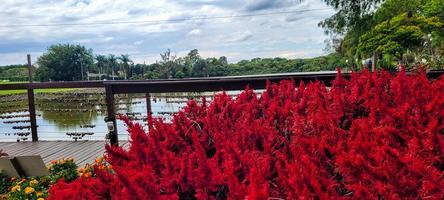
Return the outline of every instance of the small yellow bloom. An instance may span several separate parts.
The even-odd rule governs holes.
[[[25,190],[25,194],[30,194],[36,191],[35,190],[35,189],[31,187],[26,187]]]
[[[43,192],[37,192],[36,195],[37,193],[37,197],[39,197],[43,196]]]
[[[39,198],[36,200],[46,200],[43,198]]]
[[[30,185],[31,187],[36,186],[39,182],[37,180],[33,179],[34,180],[30,181]]]

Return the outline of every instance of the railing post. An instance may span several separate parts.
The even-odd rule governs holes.
[[[151,121],[150,119],[152,114],[151,99],[150,93],[147,93],[145,94],[146,100],[147,113],[148,119],[148,126],[150,130],[152,127]]]
[[[114,123],[113,124],[113,130],[109,130],[109,137],[111,145],[115,145],[118,146],[118,135],[116,119],[115,114],[115,105],[114,94],[113,89],[111,85],[106,85],[105,88],[106,94],[107,114],[107,120],[106,118],[107,123],[110,122]]]
[[[34,93],[33,89],[29,89],[27,90],[28,96],[28,106],[29,110],[31,127],[32,141],[34,142],[38,141],[37,125],[36,120],[36,115],[34,97]]]
[[[32,141],[34,142],[38,141],[37,125],[36,120],[35,100],[34,96],[34,92],[32,88],[28,88],[27,90],[28,98],[28,107],[30,118],[31,127],[31,131]],[[27,57],[28,64],[29,82],[32,83],[32,69],[31,56],[32,55],[28,54]]]

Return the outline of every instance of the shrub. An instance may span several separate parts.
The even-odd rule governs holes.
[[[50,179],[47,177],[35,177],[37,178],[24,179],[26,178],[20,179],[18,179],[13,182],[9,193],[8,194],[9,199],[14,199],[12,200],[19,199],[38,200],[45,199],[47,196],[47,190],[49,187],[50,183]]]
[[[78,178],[79,175],[77,171],[77,166],[74,161],[73,159],[67,158],[69,159],[64,159],[53,161],[51,163],[49,167],[51,183],[55,183],[60,179],[64,179],[65,181],[70,182]]]
[[[4,194],[8,192],[8,190],[11,185],[10,177],[9,177],[0,171],[0,194]]]
[[[92,165],[90,164],[86,164],[85,167],[79,168],[78,170],[79,176],[85,178],[92,177],[96,177],[97,175],[96,171],[106,171],[112,173],[113,173],[113,167],[102,157],[98,157]]]
[[[402,72],[394,76],[386,72],[374,73],[365,71],[352,75],[349,81],[339,75],[329,89],[321,82],[301,84],[296,89],[294,81],[283,81],[279,84],[269,84],[260,98],[251,90],[247,89],[234,100],[224,93],[216,96],[211,104],[190,101],[184,109],[174,116],[171,123],[166,123],[159,119],[150,119],[154,124],[147,134],[140,124],[129,121],[127,117],[121,117],[127,125],[131,138],[131,145],[129,149],[107,146],[106,160],[113,166],[113,171],[95,169],[96,177],[80,178],[70,183],[61,181],[50,188],[49,199],[129,199],[301,199],[416,199],[420,198],[442,199],[444,192],[444,122],[444,77],[431,83],[423,73],[409,76]]]

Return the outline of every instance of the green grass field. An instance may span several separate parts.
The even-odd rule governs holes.
[[[35,93],[39,93],[41,94],[48,93],[61,92],[72,91],[77,89],[38,89],[34,90]],[[28,92],[25,90],[0,90],[0,95],[7,95],[18,94],[22,94]],[[5,84],[22,83],[20,82],[1,82],[0,80],[0,84]]]

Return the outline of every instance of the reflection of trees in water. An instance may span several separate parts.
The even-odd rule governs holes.
[[[55,124],[59,128],[73,128],[78,127],[82,125],[90,125],[100,114],[96,108],[96,107],[103,102],[100,99],[100,95],[92,95],[84,97],[76,97],[75,95],[66,96],[54,98],[45,98],[37,100],[38,105],[38,109],[41,113],[43,119],[50,122]],[[84,102],[80,99],[85,98]],[[74,102],[72,98],[76,99]]]
[[[132,112],[132,101],[136,96],[137,95],[125,94],[119,94],[117,98],[116,105],[117,113],[125,113]],[[118,108],[126,108],[125,110]]]
[[[1,101],[0,104],[0,115],[1,115],[13,112],[22,112],[28,109],[28,106],[26,98],[25,100],[17,101]]]

